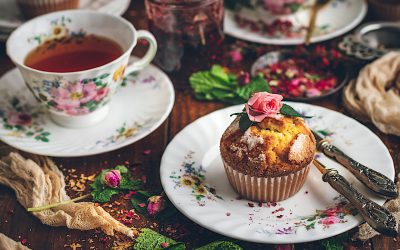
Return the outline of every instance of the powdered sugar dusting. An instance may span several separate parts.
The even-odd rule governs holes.
[[[250,150],[256,146],[258,144],[262,144],[264,143],[264,139],[260,136],[258,136],[254,135],[251,131],[251,128],[248,128],[241,139],[241,142],[245,143],[248,145],[248,149]]]
[[[307,137],[306,135],[302,134],[298,134],[297,138],[296,139],[291,147],[290,152],[292,154],[300,154],[303,150],[304,144],[306,143]]]

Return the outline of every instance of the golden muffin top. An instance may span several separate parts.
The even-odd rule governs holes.
[[[247,175],[262,177],[273,177],[285,175],[295,172],[310,164],[314,156],[316,144],[314,137],[302,118],[294,117],[279,116],[276,118],[271,118],[267,117],[260,122],[249,127],[244,133],[239,130],[239,118],[234,120],[224,133],[221,139],[220,146],[221,156],[226,163],[233,168]]]

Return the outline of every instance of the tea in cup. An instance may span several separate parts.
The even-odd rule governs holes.
[[[126,75],[144,68],[151,62],[155,55],[157,48],[157,43],[152,34],[144,30],[136,31],[132,24],[120,17],[89,10],[67,10],[44,15],[33,19],[22,25],[10,35],[6,45],[7,54],[16,65],[20,72],[27,86],[39,102],[47,108],[53,121],[62,126],[74,128],[87,127],[99,122],[107,116],[109,109],[109,103],[113,94]],[[129,57],[139,38],[148,41],[150,46],[145,56],[141,59],[130,64]]]

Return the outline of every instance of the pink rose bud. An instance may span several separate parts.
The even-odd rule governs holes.
[[[104,183],[108,186],[112,188],[118,187],[120,183],[122,178],[119,170],[112,170],[108,172],[104,175]]]
[[[162,211],[164,209],[165,205],[165,201],[163,197],[164,196],[153,196],[148,199],[148,203],[147,210],[149,215],[155,215]]]
[[[268,117],[275,118],[279,112],[283,105],[282,101],[283,97],[282,95],[267,93],[269,92],[260,92],[253,94],[251,98],[250,98],[245,106],[246,107],[246,111],[248,115],[250,120],[254,122],[261,122],[264,118]]]

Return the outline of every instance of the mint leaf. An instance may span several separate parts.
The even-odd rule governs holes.
[[[247,113],[243,113],[240,117],[239,124],[240,131],[244,133],[250,126],[254,124],[254,122],[252,122],[249,118]]]
[[[133,248],[135,250],[160,250],[165,249],[167,248],[162,248],[161,244],[164,243],[168,243],[170,246],[167,247],[174,247],[177,243],[177,242],[154,231],[148,228],[144,228],[136,239],[135,244]],[[175,250],[179,249],[183,250],[187,248],[170,248]]]
[[[231,242],[225,241],[215,241],[217,242],[213,242],[201,247],[196,249],[197,250],[235,250],[242,250],[243,248],[238,245]]]
[[[220,80],[225,81],[223,82],[229,83],[230,81],[229,75],[225,72],[222,66],[218,65],[213,65],[210,71],[211,74]]]
[[[322,246],[325,250],[344,250],[343,243],[347,241],[348,235],[348,233],[344,233],[344,234],[339,235],[323,240],[320,242]]]
[[[244,86],[237,89],[236,90],[236,94],[244,100],[243,102],[247,101],[252,95],[253,94],[257,92],[271,92],[270,88],[268,84],[262,76],[258,76],[254,78],[253,78],[251,82],[247,85]]]
[[[122,165],[119,165],[115,167],[115,170],[119,170],[121,174],[129,173],[128,172],[128,168],[126,166]]]
[[[299,113],[294,109],[290,106],[286,104],[283,104],[282,108],[280,110],[280,114],[287,116],[297,117],[306,118],[312,118],[309,116],[303,116],[303,115]]]
[[[135,194],[131,199],[131,203],[134,209],[137,213],[143,214],[147,214],[147,210],[148,198]],[[143,203],[144,205],[144,206],[142,205]]]
[[[180,242],[176,243],[174,243],[169,246],[165,248],[162,249],[166,250],[186,250],[186,245],[184,243]]]
[[[92,191],[92,196],[95,201],[102,203],[110,201],[111,197],[115,194],[118,194],[119,192],[118,190],[109,188],[106,188],[102,190],[96,190]]]
[[[130,180],[128,177],[124,176],[123,176],[119,185],[117,188],[121,190],[136,190],[142,188],[142,182],[140,181]]]

